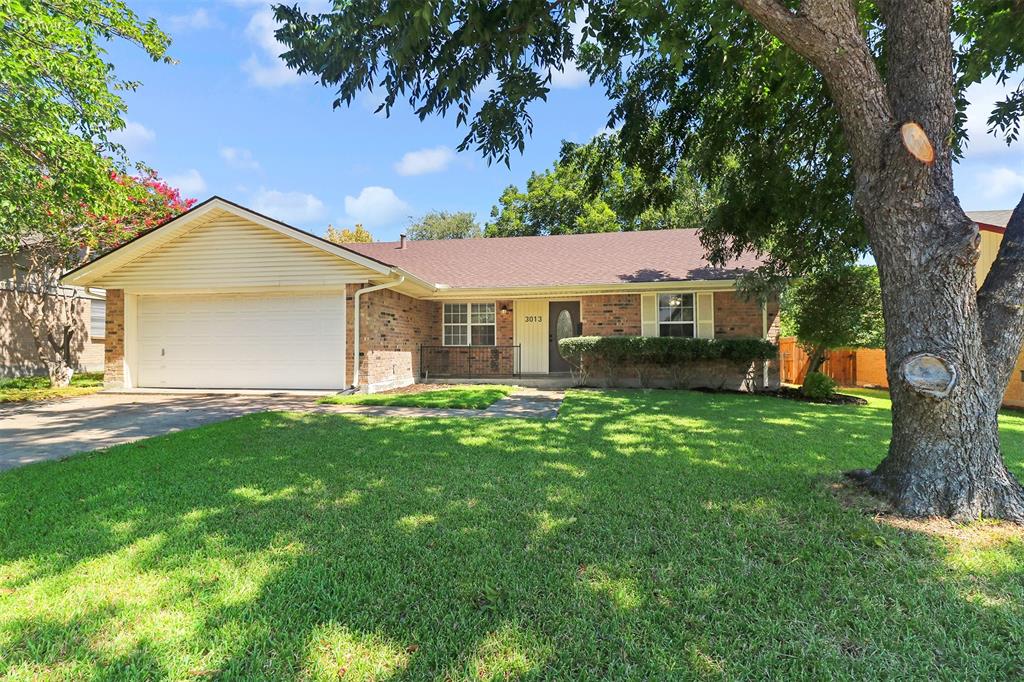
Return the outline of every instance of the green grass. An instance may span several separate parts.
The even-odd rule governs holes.
[[[320,398],[317,402],[321,404],[347,404],[454,409],[484,409],[512,392],[515,387],[502,385],[465,385],[442,389],[412,393],[336,395]]]
[[[630,679],[1008,679],[1024,675],[1024,542],[1008,535],[956,540],[894,529],[839,505],[826,485],[839,471],[876,464],[889,436],[887,400],[870,391],[867,407],[823,406],[769,398],[678,392],[570,392],[558,420],[387,419],[321,414],[264,413],[57,462],[33,465],[0,475],[0,674],[17,679]],[[1024,417],[1010,413],[1002,418],[1007,455],[1015,474],[1024,475]]]
[[[0,379],[0,403],[57,399],[85,395],[97,392],[103,388],[103,373],[81,373],[73,375],[70,386],[62,388],[53,388],[48,377],[41,377],[37,376],[12,379]]]

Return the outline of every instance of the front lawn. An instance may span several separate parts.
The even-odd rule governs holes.
[[[80,373],[73,376],[69,387],[54,388],[48,377],[35,376],[12,379],[0,379],[0,403],[57,399],[85,395],[97,392],[103,388],[103,373]]]
[[[769,398],[683,392],[573,391],[555,421],[387,418],[266,413],[0,474],[0,675],[18,679],[574,679],[1008,679],[1024,675],[1024,544],[1015,533],[978,530],[948,537],[896,529],[840,505],[827,485],[838,471],[876,464],[888,439],[888,402],[874,393],[865,407],[823,406]],[[1024,416],[1003,416],[1007,455],[1017,476],[1024,474]]]
[[[418,390],[414,392],[402,392],[371,394],[337,395],[321,397],[317,402],[321,404],[349,404],[430,408],[461,409],[485,409],[513,391],[515,387],[503,385],[461,385],[435,390]]]

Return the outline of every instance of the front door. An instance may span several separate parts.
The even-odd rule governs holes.
[[[578,336],[580,327],[580,303],[576,301],[549,302],[548,320],[549,344],[548,360],[549,364],[549,372],[569,372],[571,368],[569,364],[561,355],[558,350],[558,341],[563,338]]]

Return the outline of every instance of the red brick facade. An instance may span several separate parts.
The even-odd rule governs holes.
[[[386,288],[361,296],[360,327],[360,389],[377,391],[409,384],[421,379],[420,359],[423,347],[441,347],[443,303],[416,299]],[[441,362],[444,373],[450,376],[512,375],[515,358],[515,301],[506,299],[496,301],[496,347],[474,347],[446,349],[428,357],[430,368]],[[641,296],[636,294],[581,296],[581,325],[583,335],[641,335]],[[717,292],[714,298],[716,338],[762,337],[764,319],[760,304],[743,300],[731,292]],[[124,291],[113,289],[107,291],[105,382],[108,386],[124,386]],[[354,322],[354,296],[360,285],[349,285],[347,289],[347,343],[346,374],[349,382],[353,382]],[[774,340],[778,334],[778,305],[774,302],[769,305],[769,337]],[[770,364],[770,380],[778,375],[777,362]]]
[[[715,292],[714,299],[715,338],[761,338],[763,334],[764,317],[760,303],[755,300],[745,300],[734,292]],[[778,337],[779,312],[777,301],[771,301],[768,306],[769,339],[775,341]]]
[[[108,387],[123,387],[124,381],[125,327],[124,322],[124,291],[119,289],[107,289],[106,294],[106,317],[105,326],[106,330],[104,360],[104,384]]]
[[[637,336],[641,334],[641,296],[637,294],[583,296],[581,302],[581,312],[582,332],[584,336],[603,336],[630,335]]]
[[[407,385],[416,381],[419,376],[420,346],[441,344],[440,303],[415,299],[392,290],[384,289],[362,295],[360,303],[360,387],[373,391]],[[354,295],[359,287],[351,284],[348,289],[347,312],[347,340],[348,356],[346,366],[346,374],[351,382],[353,378],[354,326]]]

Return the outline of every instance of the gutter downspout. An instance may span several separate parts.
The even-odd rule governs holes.
[[[769,337],[768,312],[767,307],[767,300],[762,302],[762,315],[763,339],[767,341]],[[763,385],[762,387],[765,391],[768,387],[769,377],[769,368],[768,361],[763,361]]]
[[[354,355],[352,388],[358,391],[359,387],[360,365],[360,302],[362,294],[392,288],[401,285],[405,280],[405,275],[399,275],[398,279],[393,281],[357,290],[354,295],[354,338],[353,351]]]

